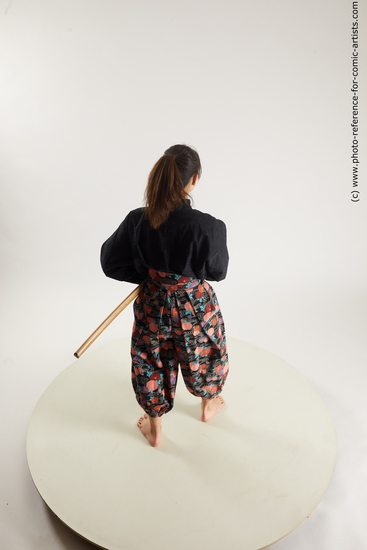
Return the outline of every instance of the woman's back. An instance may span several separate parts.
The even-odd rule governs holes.
[[[149,268],[196,278],[219,281],[225,278],[227,272],[229,257],[226,242],[226,227],[224,222],[208,214],[192,208],[189,199],[183,200],[181,208],[171,211],[166,221],[154,230],[145,215],[144,208],[138,208],[131,211],[113,235],[102,245],[101,260],[103,270],[107,276],[122,280],[139,283],[144,279],[148,272]]]

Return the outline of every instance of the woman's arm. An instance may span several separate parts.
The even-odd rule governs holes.
[[[224,222],[220,220],[217,220],[212,238],[210,249],[211,253],[205,267],[208,274],[207,279],[218,281],[222,280],[226,277],[229,260],[229,255],[227,245],[226,230],[226,226]]]
[[[142,275],[138,273],[134,267],[129,232],[129,213],[117,229],[103,244],[101,250],[100,258],[102,269],[106,276],[117,280],[135,283],[140,283],[143,279]]]

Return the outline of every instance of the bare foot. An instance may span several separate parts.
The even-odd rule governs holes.
[[[138,421],[137,425],[150,444],[150,445],[154,447],[158,446],[160,442],[161,426],[161,419],[152,418],[145,414]]]
[[[206,399],[202,398],[202,402],[201,405],[202,409],[202,413],[201,420],[205,422],[209,421],[216,413],[224,407],[225,403],[221,395],[217,395],[214,399]]]

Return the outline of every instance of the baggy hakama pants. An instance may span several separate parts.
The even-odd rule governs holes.
[[[180,363],[183,380],[189,392],[196,396],[207,399],[214,398],[222,391],[229,369],[224,324],[219,304],[214,290],[207,281],[149,269],[149,273],[139,294],[133,304],[134,320],[131,344],[132,372],[132,384],[138,403],[150,417],[159,417],[171,410],[174,402],[178,373],[178,367]]]

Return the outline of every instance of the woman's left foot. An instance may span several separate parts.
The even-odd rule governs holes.
[[[217,413],[225,406],[225,402],[221,395],[217,395],[215,398],[202,400],[201,406],[202,410],[202,414],[201,419],[203,422],[207,422]]]
[[[159,445],[160,441],[161,427],[159,423],[159,425],[155,425],[148,415],[144,414],[138,421],[137,425],[142,433],[147,439],[151,446],[155,447]]]

